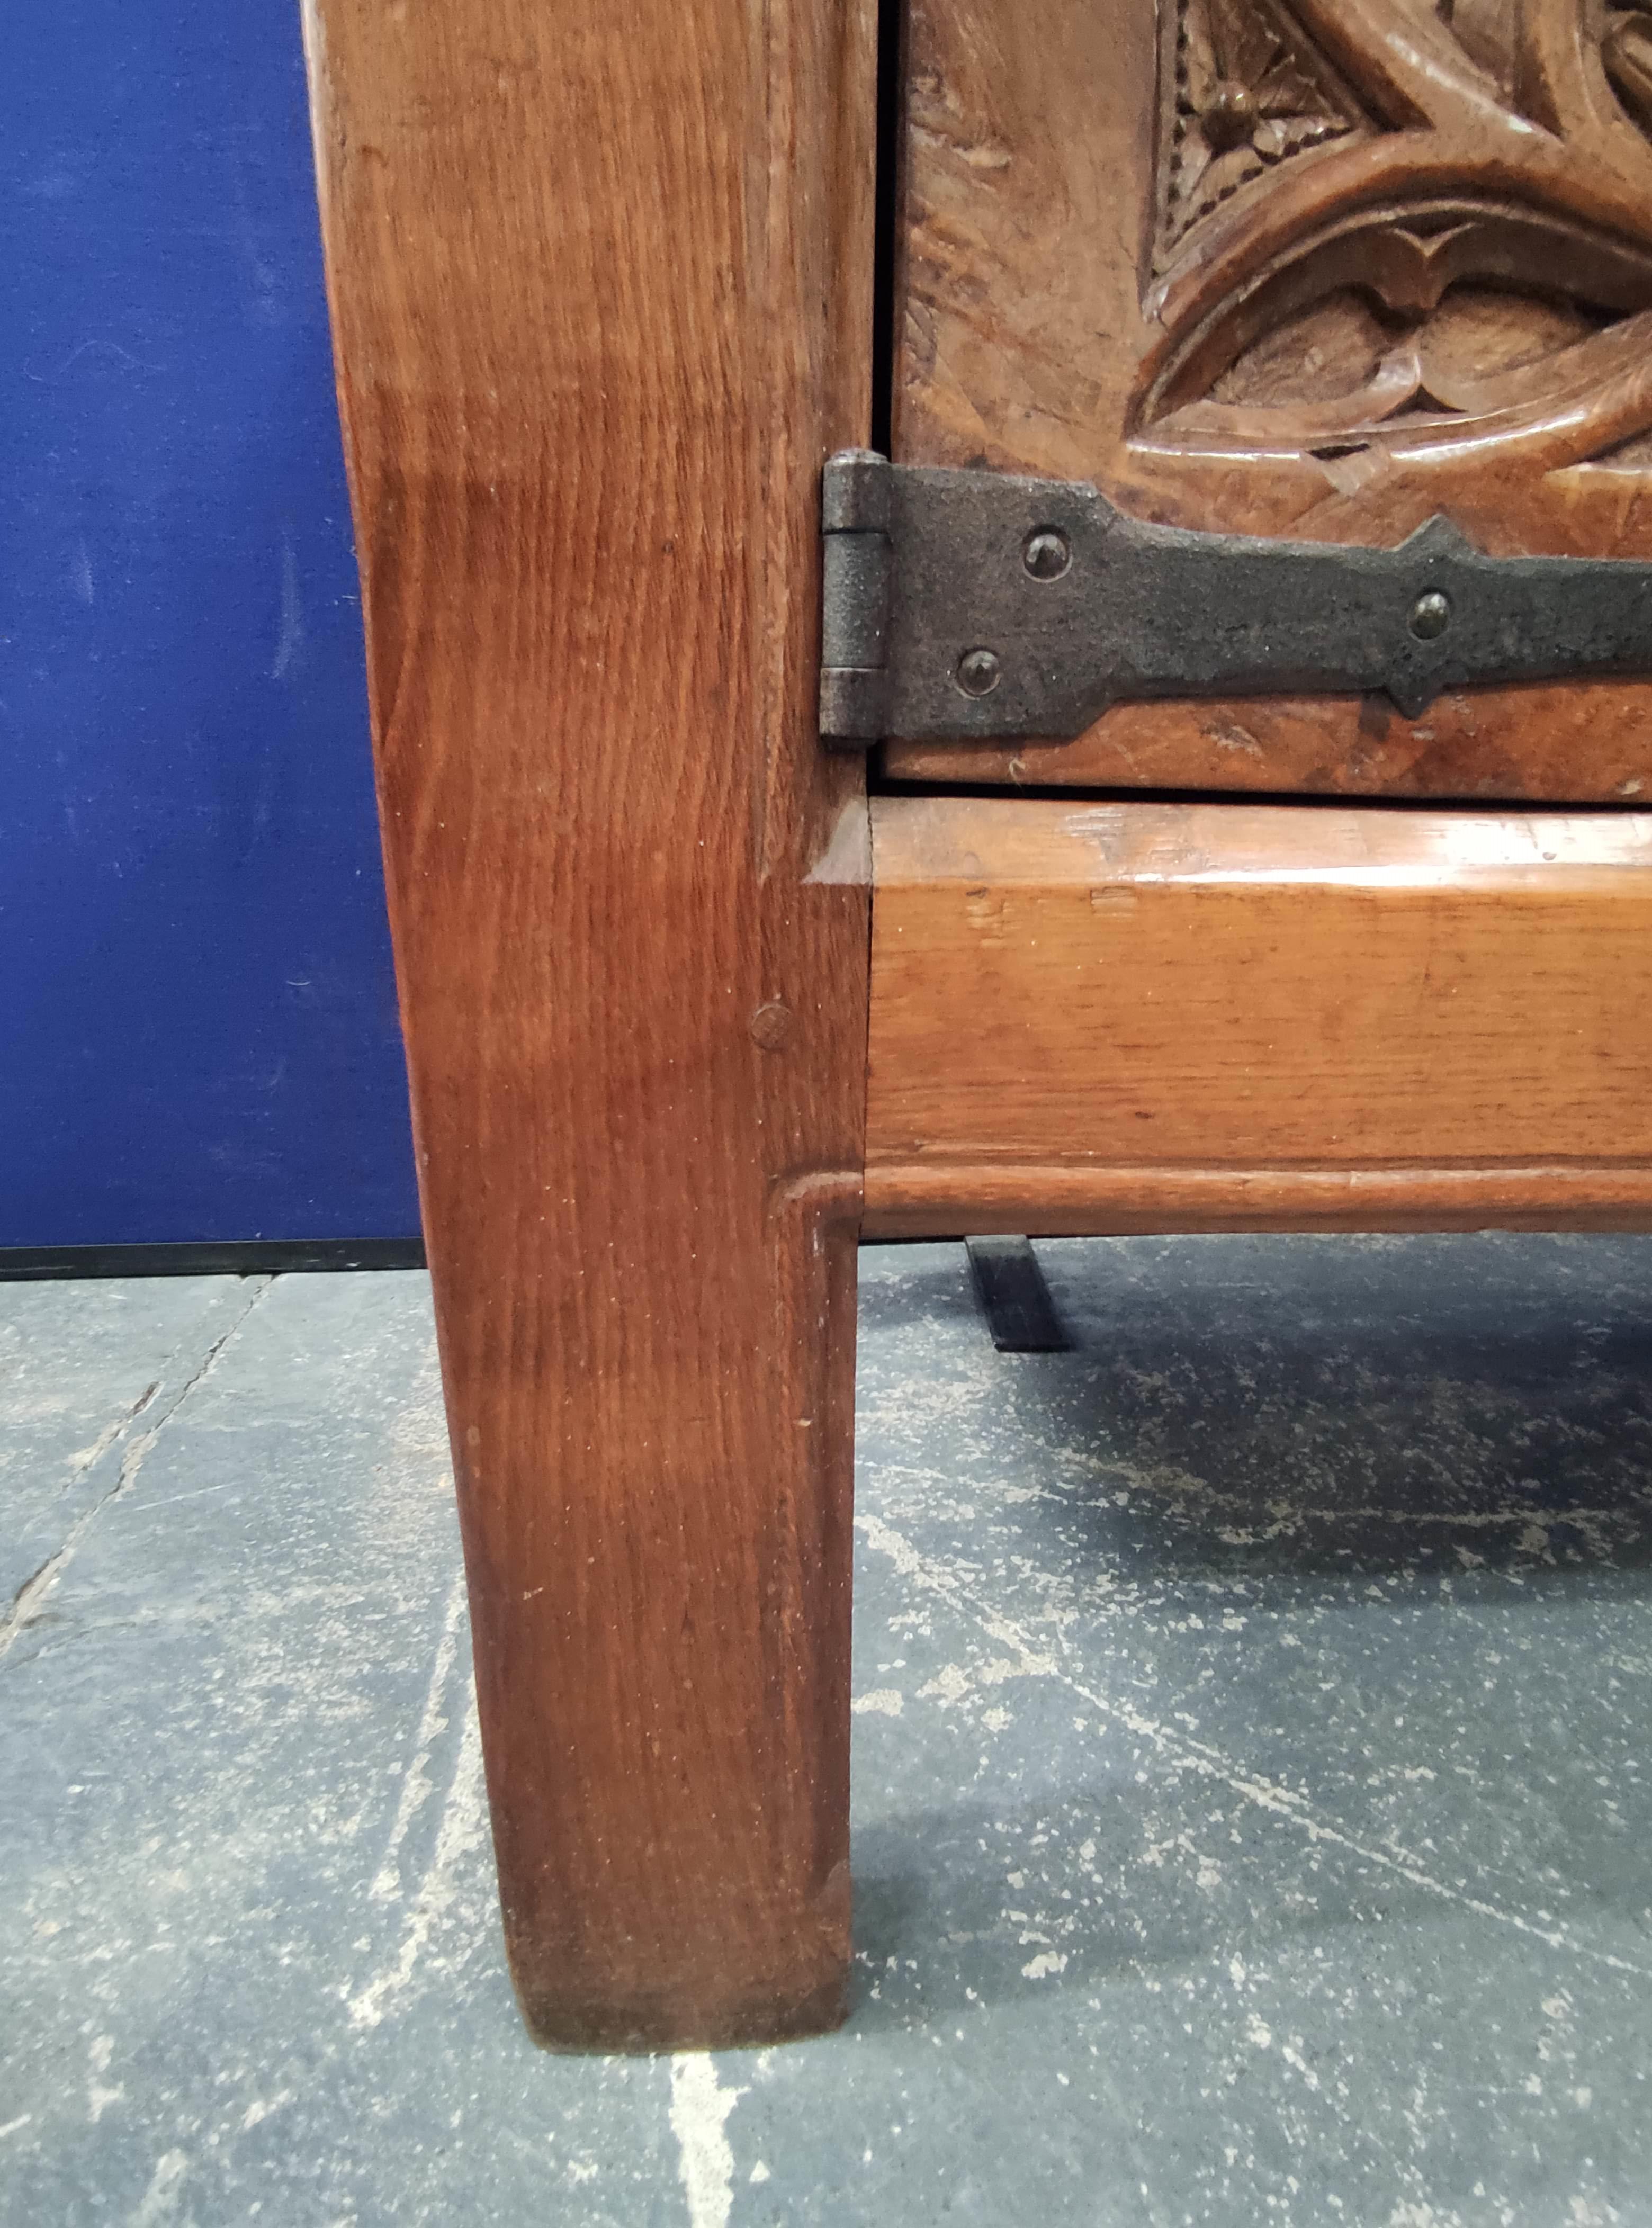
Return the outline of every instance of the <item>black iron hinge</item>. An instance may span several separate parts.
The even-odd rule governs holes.
[[[880,739],[1073,738],[1121,698],[1386,691],[1402,712],[1415,717],[1443,690],[1482,683],[1652,674],[1652,567],[1626,560],[1489,557],[1440,516],[1390,550],[1199,533],[1143,523],[1118,511],[1092,484],[898,465],[871,451],[848,451],[829,460],[823,477],[824,591],[819,730],[831,743],[861,748]]]

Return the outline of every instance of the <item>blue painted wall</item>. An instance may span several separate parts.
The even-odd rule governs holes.
[[[0,335],[0,1246],[408,1236],[419,1225],[372,797],[359,611],[323,293],[296,0],[13,0],[0,109],[4,316]]]

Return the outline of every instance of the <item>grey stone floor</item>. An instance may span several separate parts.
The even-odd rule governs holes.
[[[10,2224],[369,2224],[1335,2223],[1341,2228],[1652,2223],[1652,1798],[1642,1748],[1652,1689],[1652,1244],[1623,1239],[1075,1241],[1040,1250],[1078,1348],[1055,1357],[995,1354],[954,1245],[868,1251],[862,1260],[855,1716],[856,2002],[840,2036],[764,2053],[588,2062],[540,2057],[517,2026],[496,1926],[426,1287],[415,1275],[0,1286],[0,2219]]]

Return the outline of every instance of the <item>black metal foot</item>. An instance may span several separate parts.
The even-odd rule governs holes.
[[[1052,1352],[1069,1350],[1071,1342],[1063,1332],[1047,1284],[1030,1241],[1021,1236],[966,1237],[965,1244],[976,1293],[996,1349],[1001,1352]]]

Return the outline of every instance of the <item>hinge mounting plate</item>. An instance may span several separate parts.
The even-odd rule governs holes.
[[[823,612],[819,729],[829,741],[855,749],[887,736],[915,739],[1071,739],[1118,699],[1386,691],[1403,713],[1418,716],[1440,691],[1478,684],[1652,673],[1652,567],[1626,560],[1488,556],[1441,516],[1391,550],[1199,533],[1144,523],[1119,511],[1091,484],[895,464],[870,451],[846,451],[828,462],[823,477]]]

